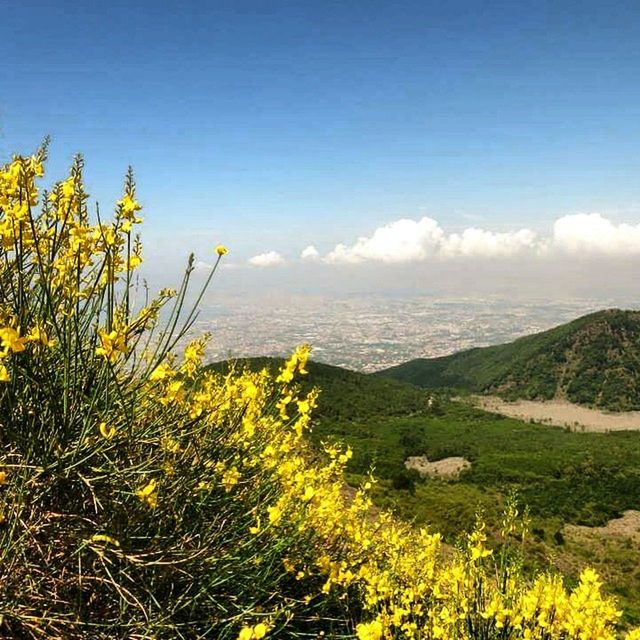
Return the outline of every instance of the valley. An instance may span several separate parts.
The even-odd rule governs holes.
[[[640,584],[638,536],[634,529],[607,526],[624,514],[640,510],[640,438],[638,432],[578,433],[544,424],[534,424],[482,410],[469,404],[441,396],[433,410],[405,415],[340,419],[320,416],[310,436],[317,442],[333,440],[349,443],[353,451],[346,478],[355,487],[366,480],[371,470],[377,481],[372,492],[377,507],[390,509],[404,519],[442,533],[446,542],[455,545],[462,534],[472,528],[479,513],[487,523],[490,535],[497,534],[506,501],[514,492],[530,520],[530,536],[525,545],[527,562],[531,570],[552,569],[561,571],[572,584],[583,569],[592,565],[605,577],[612,592],[620,598],[629,622],[640,621]],[[471,464],[453,476],[422,475],[405,467],[406,459],[424,455],[431,463],[463,458]]]

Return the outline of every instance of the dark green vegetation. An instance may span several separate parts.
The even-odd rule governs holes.
[[[556,517],[563,522],[594,526],[603,524],[626,509],[640,508],[640,432],[577,433],[551,426],[527,423],[480,410],[465,403],[451,400],[445,393],[431,392],[402,382],[359,373],[312,361],[301,386],[322,388],[311,437],[316,440],[336,438],[352,446],[354,453],[348,472],[358,476],[367,474],[372,467],[378,479],[423,492],[432,484],[439,497],[446,501],[448,493],[475,498],[490,494],[492,501],[496,494],[505,495],[515,488],[536,517]],[[464,472],[458,481],[424,480],[404,469],[405,458],[423,454],[433,461],[452,456],[462,456],[472,462],[472,468]],[[435,523],[441,532],[456,534],[461,529],[452,522],[447,511],[441,519],[435,504],[412,514],[420,521]],[[283,361],[276,358],[253,358],[237,361],[235,365],[256,370],[266,367],[275,372]],[[209,366],[224,371],[230,364],[221,362]]]
[[[365,475],[373,467],[378,479],[425,494],[426,486],[433,485],[439,498],[447,502],[449,493],[471,499],[473,510],[478,499],[484,503],[483,495],[505,495],[516,488],[534,517],[555,517],[563,522],[594,526],[603,524],[626,509],[640,508],[640,432],[597,433],[575,433],[555,427],[526,423],[476,409],[463,402],[451,401],[446,394],[435,393],[393,380],[363,374],[311,361],[308,376],[302,380],[305,387],[319,386],[321,390],[312,437],[316,440],[337,438],[351,445],[355,452],[348,469],[354,475]],[[405,470],[404,460],[412,455],[426,455],[430,461],[460,455],[472,462],[472,468],[464,472],[458,481],[424,480]],[[457,534],[461,528],[452,521],[447,505],[441,518],[436,503],[425,508],[417,506],[412,516],[423,522],[432,522],[444,533]],[[283,361],[272,358],[254,358],[238,361],[238,365],[256,370],[265,367],[275,370]],[[212,367],[219,369],[228,367],[228,363],[215,363]]]
[[[363,475],[373,466],[377,477],[399,485],[404,474],[404,461],[408,456],[425,455],[433,461],[452,456],[464,456],[473,465],[455,481],[430,479],[413,482],[413,492],[427,502],[413,501],[412,516],[421,522],[431,522],[442,532],[453,535],[471,524],[464,517],[451,520],[450,501],[457,502],[464,512],[473,511],[476,502],[486,503],[515,489],[534,517],[592,526],[601,525],[627,509],[640,509],[640,433],[630,432],[577,434],[554,427],[526,423],[481,411],[461,403],[443,400],[438,411],[430,415],[368,419],[352,423],[321,421],[314,431],[314,437],[337,437],[351,445],[355,452],[349,468],[352,473]]]
[[[506,398],[547,399],[562,397],[576,403],[614,410],[640,409],[640,311],[605,310],[588,315],[550,330],[521,338],[509,344],[473,349],[438,358],[413,360],[404,364],[382,371],[379,375],[430,388],[448,387],[497,394]]]

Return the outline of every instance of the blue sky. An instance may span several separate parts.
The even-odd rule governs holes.
[[[310,243],[323,255],[340,242],[350,247],[358,236],[371,237],[375,229],[401,218],[433,217],[448,234],[473,226],[500,233],[525,228],[544,233],[562,215],[599,212],[612,222],[640,223],[640,5],[636,2],[329,2],[38,2],[17,2],[1,2],[0,45],[0,153],[30,152],[45,134],[53,135],[49,176],[59,177],[77,150],[86,155],[88,188],[104,208],[116,199],[126,165],[133,164],[147,216],[147,236],[170,253],[205,252],[211,243],[226,241],[238,261],[271,249],[293,259]]]

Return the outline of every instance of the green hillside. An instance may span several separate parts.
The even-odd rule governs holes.
[[[317,362],[309,362],[307,366],[309,374],[299,379],[303,390],[318,386],[321,390],[317,408],[313,415],[319,418],[349,421],[373,417],[403,416],[422,413],[426,408],[429,394],[422,389],[404,382],[385,378],[372,376],[330,365]],[[257,370],[266,367],[273,372],[282,365],[283,360],[277,358],[257,357],[233,361],[239,366]],[[225,371],[231,366],[229,360],[208,365],[213,369]]]
[[[640,409],[640,312],[611,309],[590,314],[550,330],[521,338],[509,344],[473,349],[438,358],[418,359],[381,371],[378,375],[424,387],[435,388],[449,387],[497,394],[510,399],[520,398],[539,399],[565,398],[573,402],[613,410],[629,410]]]

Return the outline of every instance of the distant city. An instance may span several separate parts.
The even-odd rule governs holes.
[[[198,333],[210,331],[213,337],[206,357],[212,361],[236,357],[265,356],[287,356],[298,344],[309,342],[313,347],[313,358],[326,363],[366,372],[378,370],[419,357],[435,357],[474,347],[499,344],[564,323],[592,311],[615,306],[628,307],[619,301],[587,300],[571,300],[555,302],[528,301],[524,302],[501,299],[359,296],[330,299],[318,296],[299,296],[283,299],[252,299],[205,306],[195,328]]]

